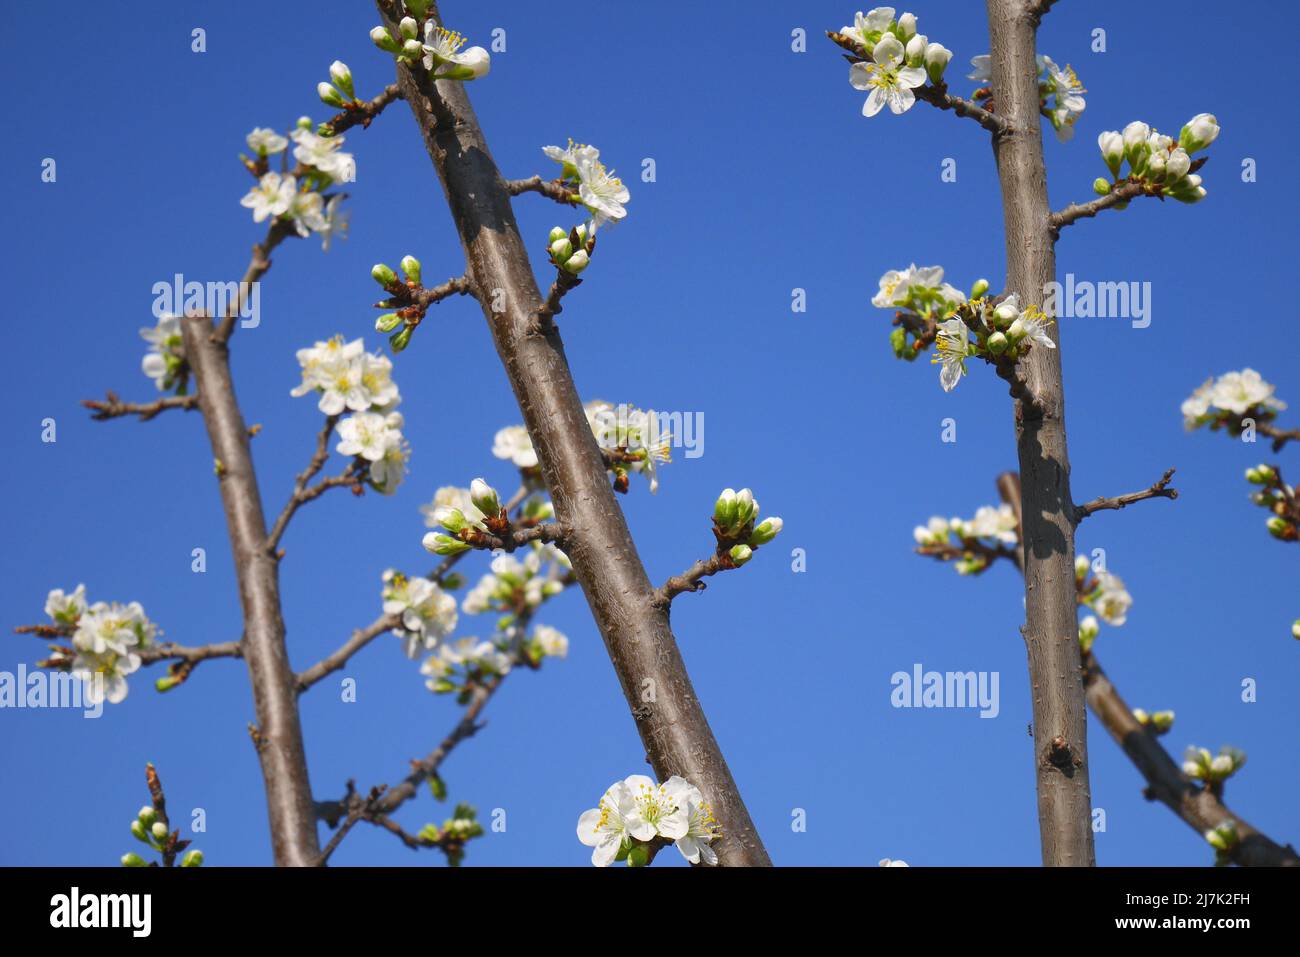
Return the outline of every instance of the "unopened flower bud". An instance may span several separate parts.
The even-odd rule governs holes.
[[[1189,171],[1191,160],[1187,152],[1181,148],[1176,148],[1171,152],[1166,160],[1166,176],[1169,181],[1181,180]]]
[[[303,115],[298,118],[295,124],[298,129],[307,130],[312,130],[315,125],[310,116]]]
[[[783,520],[778,517],[769,517],[755,527],[748,541],[750,547],[759,547],[772,541],[783,528]]]
[[[142,842],[147,844],[151,844],[147,829],[147,824],[138,819],[131,822],[130,829],[132,835]]]
[[[155,821],[149,829],[154,838],[161,841],[166,839],[169,832],[166,824],[162,821]]]
[[[423,537],[422,544],[425,549],[435,554],[446,556],[454,555],[469,550],[472,546],[466,543],[443,534],[430,532]]]
[[[1293,638],[1300,640],[1300,619],[1296,619],[1292,624],[1291,631]]]
[[[904,39],[910,39],[916,34],[917,26],[917,19],[915,15],[909,12],[905,12],[898,18],[897,23],[898,28]]]
[[[407,9],[414,17],[423,19],[427,13],[429,4],[427,0],[404,0],[404,4]]]
[[[736,500],[737,504],[735,523],[735,527],[741,527],[748,523],[756,512],[756,505],[752,492],[749,488],[742,488],[737,494]]]
[[[376,318],[375,327],[376,332],[383,334],[391,333],[397,326],[403,322],[402,318],[396,313],[385,313]]]
[[[1202,113],[1194,117],[1181,129],[1179,143],[1188,153],[1193,153],[1210,145],[1219,135],[1220,129],[1214,114]]]
[[[732,547],[728,553],[733,564],[738,567],[749,561],[752,557],[752,550],[748,545],[740,544]]]
[[[1153,152],[1148,158],[1146,163],[1145,174],[1151,178],[1157,180],[1163,179],[1166,173],[1166,155],[1162,152]]]
[[[487,516],[492,517],[498,515],[501,509],[498,492],[481,478],[475,478],[472,482],[470,488],[471,500],[475,506]]]
[[[402,352],[409,345],[413,331],[413,326],[407,325],[389,337],[390,348],[395,352]]]
[[[459,532],[469,525],[467,518],[460,509],[449,506],[439,506],[433,513],[434,520],[446,530],[454,534]]]
[[[735,489],[725,488],[716,502],[713,516],[714,520],[720,528],[727,529],[733,524],[736,514],[737,506]]]
[[[490,56],[484,48],[476,46],[464,51],[460,56],[460,62],[453,64],[447,64],[439,68],[436,74],[438,78],[466,81],[477,79],[488,74],[490,67]]]
[[[352,75],[348,66],[340,60],[334,60],[329,69],[332,83],[349,98],[355,98],[355,92]]]
[[[1091,567],[1089,559],[1085,556],[1076,556],[1075,563],[1075,571],[1076,579],[1081,580],[1087,577]]]
[[[942,82],[943,75],[952,56],[952,52],[939,43],[927,43],[923,57],[927,73],[931,81],[935,84]]]
[[[394,284],[397,280],[396,274],[390,267],[382,263],[373,265],[371,272],[372,278],[379,284],[384,287]]]
[[[1091,615],[1087,615],[1079,623],[1079,638],[1081,649],[1085,652],[1089,650],[1099,633],[1099,624],[1097,618]]]
[[[342,108],[345,102],[343,95],[330,84],[325,82],[320,82],[317,88],[318,95],[322,102],[331,106]]]
[[[422,284],[422,269],[421,262],[413,256],[409,254],[401,258],[400,266],[406,279],[418,285]]]
[[[121,864],[125,867],[143,867],[147,866],[146,862],[138,855],[133,852],[129,852],[121,857]]]
[[[181,683],[181,679],[174,675],[165,675],[155,680],[155,690],[160,693],[165,693],[175,688]]]
[[[1163,733],[1169,731],[1173,724],[1175,719],[1175,712],[1171,710],[1157,711],[1151,717],[1151,722],[1153,726],[1158,732]]]
[[[180,867],[198,867],[202,865],[204,861],[203,853],[197,849],[187,851],[182,859]]]
[[[418,22],[413,18],[408,16],[402,18],[399,24],[399,31],[404,39],[413,39],[418,37],[419,31]]]
[[[1270,484],[1274,481],[1276,474],[1272,467],[1266,464],[1262,463],[1254,467],[1246,470],[1246,476],[1247,480],[1254,484],[1266,485]]]
[[[1125,149],[1125,139],[1118,131],[1105,131],[1098,135],[1098,145],[1105,161],[1113,176],[1117,176],[1123,160]]]
[[[380,49],[393,54],[398,53],[401,49],[398,43],[384,26],[376,26],[370,32],[370,37],[373,43]]]
[[[572,245],[566,234],[555,240],[550,245],[550,254],[557,263],[562,264],[572,255],[573,251]]]
[[[1015,304],[1004,301],[995,308],[993,312],[993,317],[995,326],[1006,329],[1018,316],[1019,312]]]
[[[918,67],[923,63],[927,41],[925,37],[920,35],[914,35],[907,41],[905,49],[905,58],[906,64],[910,67]]]
[[[1122,132],[1122,139],[1126,152],[1131,153],[1139,147],[1145,144],[1150,134],[1150,127],[1146,124],[1139,121],[1135,121],[1128,124]]]
[[[995,355],[999,355],[1003,353],[1010,344],[1006,335],[1000,331],[996,331],[987,337],[986,344],[989,350]]]
[[[568,272],[574,275],[581,273],[589,265],[589,257],[586,249],[579,249],[571,253],[573,254],[563,263],[563,268]]]
[[[988,280],[981,278],[972,285],[970,293],[970,298],[975,299],[983,297],[988,292],[990,285]]]
[[[1234,765],[1231,756],[1221,754],[1213,758],[1210,765],[1210,770],[1212,775],[1218,777],[1227,777],[1234,771]]]
[[[411,59],[418,59],[422,58],[424,51],[423,46],[418,39],[407,39],[403,42],[401,56]]]
[[[1289,524],[1284,518],[1277,516],[1273,516],[1267,521],[1266,526],[1271,535],[1280,539],[1285,539],[1289,528]]]
[[[1141,708],[1133,708],[1132,713],[1135,720],[1140,724],[1145,726],[1150,723],[1151,718],[1148,712]]]
[[[1099,177],[1094,180],[1093,187],[1094,192],[1100,196],[1107,195],[1111,190],[1111,183],[1105,178]]]
[[[146,826],[151,826],[157,818],[157,810],[150,805],[144,805],[140,810],[138,814],[138,820]]]
[[[1220,827],[1205,832],[1204,836],[1208,843],[1217,850],[1222,851],[1228,850],[1232,843],[1229,838],[1228,834],[1224,832],[1221,825]]]
[[[548,236],[548,244],[552,244],[558,240],[568,237],[568,232],[563,227],[557,226],[552,228]]]

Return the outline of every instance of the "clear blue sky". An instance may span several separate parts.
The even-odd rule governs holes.
[[[996,501],[993,477],[1016,462],[1006,387],[982,366],[946,396],[931,365],[893,360],[887,314],[869,305],[882,271],[941,263],[956,286],[1005,274],[1000,207],[988,137],[977,125],[919,104],[908,115],[865,118],[838,51],[819,34],[853,20],[851,4],[607,4],[582,8],[578,27],[535,4],[445,2],[444,16],[476,44],[504,26],[508,47],[470,92],[497,161],[507,176],[553,175],[539,147],[572,138],[597,144],[632,188],[629,221],[609,234],[559,323],[583,395],[705,415],[705,455],[668,466],[657,498],[639,482],[622,502],[653,580],[676,573],[709,549],[708,510],[721,487],[749,485],[787,531],[749,566],[675,602],[674,625],[703,703],[774,861],[784,864],[1036,864],[1039,860],[1019,579],[1009,566],[972,581],[910,553],[913,524]],[[80,55],[36,5],[13,5],[0,52],[12,104],[0,163],[8,222],[0,265],[9,294],[10,379],[5,406],[3,624],[39,621],[47,589],[86,583],[92,599],[140,601],[171,639],[191,645],[239,637],[239,611],[210,451],[197,415],[93,424],[77,403],[111,388],[134,400],[156,394],[138,368],[156,280],[238,278],[261,231],[238,203],[250,180],[235,158],[249,129],[328,115],[313,92],[335,57],[350,63],[363,95],[392,80],[392,65],[366,38],[377,18],[363,1],[316,5],[138,3],[79,17]],[[1251,761],[1227,789],[1231,807],[1280,841],[1299,839],[1297,729],[1296,549],[1268,538],[1241,473],[1267,450],[1182,430],[1178,404],[1205,376],[1250,365],[1276,384],[1300,421],[1300,376],[1290,339],[1250,310],[1254,294],[1288,284],[1295,260],[1294,125],[1270,97],[1291,83],[1287,58],[1262,55],[1227,71],[1203,67],[1222,9],[1205,1],[1167,8],[1061,0],[1043,25],[1041,50],[1076,67],[1089,92],[1075,143],[1046,142],[1053,207],[1086,198],[1102,167],[1095,135],[1139,118],[1173,133],[1195,112],[1216,112],[1224,130],[1203,173],[1210,197],[1197,207],[1145,201],[1068,229],[1058,248],[1061,275],[1153,283],[1153,323],[1067,319],[1062,334],[1074,492],[1079,500],[1141,488],[1175,465],[1182,497],[1090,519],[1079,546],[1103,547],[1136,598],[1127,627],[1103,632],[1096,649],[1131,704],[1178,711],[1169,746],[1237,744]],[[159,766],[174,810],[205,807],[209,830],[196,838],[212,865],[270,862],[260,775],[245,727],[253,712],[242,663],[212,662],[172,695],[153,693],[154,668],[133,678],[130,698],[97,721],[54,711],[0,711],[0,864],[110,864],[133,845],[126,826],[144,799],[143,763]],[[421,502],[478,474],[510,487],[512,469],[489,454],[494,430],[520,420],[476,303],[442,304],[395,368],[414,452],[408,481],[395,497],[330,495],[301,512],[287,537],[283,587],[292,662],[304,668],[376,616],[383,568],[423,569]],[[464,261],[437,182],[405,105],[347,138],[358,159],[351,238],[323,256],[316,241],[285,244],[263,286],[261,328],[235,334],[233,363],[245,416],[265,427],[253,446],[268,510],[277,510],[309,453],[319,416],[309,399],[292,399],[296,348],[339,331],[377,347],[369,264],[415,252],[433,279],[461,273]],[[582,596],[574,589],[540,617],[571,636],[570,659],[510,678],[489,710],[489,726],[444,766],[452,798],[507,811],[508,830],[473,843],[467,864],[586,864],[573,825],[613,779],[646,769],[637,735]],[[346,705],[329,682],[305,695],[301,712],[317,795],[396,779],[457,720],[454,702],[430,695],[394,639],[383,639],[349,666],[360,700]],[[1209,864],[1213,852],[1165,808],[1143,801],[1139,776],[1095,721],[1090,727],[1094,803],[1108,812],[1096,851],[1100,864]],[[1001,716],[891,708],[889,676],[920,661],[927,669],[999,671]],[[988,50],[982,4],[932,1],[916,8],[922,31],[956,52],[948,77],[962,94],[968,57]],[[338,864],[442,864],[359,827],[335,857]],[[1291,36],[1300,24],[1292,5],[1251,3],[1231,21],[1255,39]],[[515,203],[530,245],[570,215],[535,195]],[[0,670],[40,657],[39,641],[8,636]],[[400,814],[411,828],[446,815],[426,794]],[[190,573],[193,547],[208,548],[208,573]],[[1259,703],[1240,702],[1242,678],[1258,679]],[[40,443],[41,419],[57,418],[58,443]],[[958,442],[940,443],[941,419],[957,418]],[[790,548],[807,549],[807,573],[790,572]],[[1107,53],[1089,52],[1092,28],[1107,29]],[[1258,161],[1258,183],[1240,181],[1242,157]],[[40,182],[42,158],[58,160],[57,183]],[[656,159],[657,183],[638,181],[643,157]],[[189,51],[194,26],[207,29],[207,53]],[[958,160],[957,183],[939,181],[944,157]],[[807,290],[808,312],[791,313],[792,288]],[[790,52],[795,27],[807,29],[809,52]],[[791,831],[794,808],[807,810],[807,832]]]

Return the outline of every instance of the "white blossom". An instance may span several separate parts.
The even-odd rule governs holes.
[[[863,115],[869,117],[876,115],[886,104],[894,114],[901,114],[909,110],[915,100],[913,89],[926,83],[925,69],[904,66],[904,46],[893,34],[885,34],[872,49],[872,62],[856,62],[851,65],[849,80],[854,89],[871,91],[863,107]]]
[[[246,141],[249,148],[262,157],[282,152],[287,146],[289,140],[272,129],[259,127],[250,132],[246,137]]]
[[[257,185],[239,201],[242,206],[252,209],[254,221],[260,223],[271,217],[277,217],[287,212],[293,202],[297,186],[295,178],[291,175],[284,175],[274,172],[267,172],[259,180]]]
[[[307,129],[297,128],[291,135],[296,145],[293,154],[295,159],[301,164],[312,167],[337,182],[354,182],[356,177],[355,155],[340,150],[345,138],[340,135],[323,137]]]
[[[145,375],[153,379],[157,388],[164,391],[171,389],[176,383],[176,376],[185,360],[180,318],[169,314],[160,317],[156,326],[139,329],[140,336],[149,344],[149,349],[142,361],[142,370]]]
[[[421,577],[409,578],[389,568],[383,574],[383,610],[386,615],[401,615],[401,624],[392,631],[404,639],[407,656],[414,658],[420,648],[430,649],[454,630],[458,620],[458,613],[455,599],[431,580]]]
[[[969,328],[959,316],[938,323],[938,331],[936,341],[936,356],[930,361],[941,364],[940,380],[943,391],[952,391],[966,371],[965,360],[969,353]]]

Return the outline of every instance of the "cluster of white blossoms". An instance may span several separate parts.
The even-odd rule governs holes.
[[[1263,421],[1275,419],[1277,412],[1286,409],[1286,404],[1275,397],[1275,386],[1263,380],[1259,373],[1249,367],[1239,371],[1230,371],[1216,378],[1211,377],[1199,386],[1181,405],[1185,427],[1189,432],[1207,424],[1214,430],[1225,425],[1231,430],[1239,431],[1242,417]]]
[[[1013,366],[1031,347],[1056,348],[1047,328],[1052,320],[1036,305],[1020,306],[1017,293],[1013,293],[998,303],[983,297],[974,298],[959,307],[951,317],[937,324],[935,340],[936,355],[930,361],[940,365],[940,383],[945,392],[953,390],[966,372],[966,359],[979,356],[995,365],[1000,363]]]
[[[1099,177],[1094,183],[1094,190],[1100,195],[1106,195],[1115,187],[1125,183],[1142,183],[1152,195],[1167,196],[1186,203],[1195,203],[1206,196],[1201,177],[1192,171],[1192,154],[1209,146],[1221,132],[1213,114],[1203,113],[1194,117],[1183,127],[1177,140],[1162,134],[1140,121],[1131,122],[1121,131],[1103,131],[1098,138],[1098,146],[1114,182]],[[1126,160],[1129,166],[1128,176],[1121,177],[1121,167]]]
[[[409,577],[393,569],[387,569],[382,576],[382,590],[383,610],[386,615],[400,615],[400,623],[391,631],[403,640],[407,656],[414,659],[421,650],[430,650],[454,631],[458,620],[457,604],[455,598],[430,579],[422,577]]]
[[[457,692],[463,695],[468,687],[493,677],[506,676],[518,662],[534,669],[539,668],[545,658],[567,658],[569,643],[567,636],[551,626],[537,624],[529,635],[518,626],[508,625],[499,629],[494,639],[485,641],[471,635],[439,646],[436,653],[427,658],[419,671],[427,677],[426,686],[436,694]]]
[[[588,422],[599,445],[609,455],[609,472],[614,475],[616,489],[626,491],[628,473],[644,473],[650,484],[650,492],[658,492],[658,465],[671,462],[671,433],[660,432],[658,416],[628,404],[613,405],[603,400],[594,400],[584,405]],[[510,461],[531,480],[539,479],[537,455],[526,428],[520,424],[500,429],[495,435],[492,451],[497,458]]]
[[[589,231],[593,239],[596,229],[607,223],[616,223],[626,217],[625,205],[630,199],[630,194],[624,183],[599,160],[600,152],[595,146],[575,143],[571,138],[567,147],[549,146],[543,147],[544,155],[561,165],[560,182],[576,187],[577,199],[591,215]]]
[[[462,611],[468,614],[482,614],[490,611],[503,613],[510,618],[523,612],[534,610],[547,600],[561,593],[569,580],[571,565],[565,553],[551,543],[531,542],[522,561],[513,554],[498,555],[491,562],[490,569],[466,595],[461,604]],[[425,548],[429,548],[427,535]]]
[[[1075,124],[1087,105],[1082,95],[1086,92],[1073,69],[1068,64],[1063,70],[1048,56],[1038,55],[1036,59],[1041,113],[1049,119],[1059,140],[1065,142],[1072,138]],[[973,69],[968,78],[982,85],[974,93],[975,102],[988,109],[992,96],[992,60],[990,55],[984,54],[971,58]]]
[[[176,388],[181,395],[185,390],[186,369],[180,317],[168,314],[160,317],[156,325],[139,329],[140,335],[149,345],[149,349],[142,361],[142,370],[146,376],[150,377],[160,391],[170,391]]]
[[[346,343],[340,334],[327,341],[318,341],[311,347],[298,350],[296,356],[301,368],[302,381],[290,392],[295,398],[315,391],[319,394],[318,409],[329,416],[338,416],[349,410],[353,414],[341,420],[336,427],[340,440],[335,449],[341,454],[353,457],[366,465],[366,479],[373,488],[386,495],[394,492],[404,476],[409,447],[402,434],[403,418],[395,409],[400,401],[400,392],[391,377],[392,361],[380,353],[366,353],[361,338]]]
[[[988,568],[991,554],[1000,547],[1013,546],[1018,543],[1018,525],[1014,512],[1009,505],[1003,504],[998,506],[980,506],[972,519],[931,517],[925,526],[916,526],[913,531],[914,539],[923,552],[927,550],[952,550],[954,567],[959,575],[977,575]]]
[[[348,215],[340,210],[343,194],[325,192],[334,184],[356,181],[355,156],[340,149],[344,142],[342,135],[326,136],[313,132],[313,120],[305,116],[299,119],[289,139],[268,128],[255,128],[246,138],[249,148],[257,155],[254,161],[242,156],[246,166],[258,176],[258,183],[240,201],[241,205],[252,210],[254,222],[261,223],[269,218],[290,222],[299,236],[306,237],[314,232],[322,238],[322,249],[328,250],[335,237],[347,235]],[[291,138],[294,144],[293,156],[298,165],[293,172],[268,170],[268,157],[287,150]]]
[[[438,25],[428,18],[428,0],[405,0],[404,6],[408,14],[399,20],[397,37],[383,26],[376,26],[370,32],[370,38],[378,48],[410,63],[418,62],[437,79],[471,81],[486,75],[490,69],[490,55],[484,47],[475,46],[463,49],[467,39],[457,32]],[[421,23],[423,23],[423,42],[421,42]]]
[[[771,542],[783,530],[783,519],[774,515],[759,521],[760,505],[749,488],[743,488],[738,492],[731,488],[725,488],[716,501],[713,516],[713,529],[721,551],[725,550],[732,566],[739,567],[751,560],[754,550]]]
[[[583,844],[593,848],[591,859],[594,866],[605,867],[617,861],[626,861],[629,867],[649,864],[652,841],[672,841],[684,858],[691,863],[715,864],[718,857],[710,845],[719,835],[718,825],[700,790],[681,777],[674,775],[661,785],[644,775],[634,774],[608,787],[596,808],[585,811],[580,817],[577,826],[577,836]]]
[[[849,82],[854,88],[869,93],[862,110],[864,116],[873,117],[887,105],[893,114],[903,114],[915,103],[915,89],[924,85],[928,77],[935,85],[940,85],[952,53],[940,43],[929,42],[927,36],[917,33],[917,16],[905,12],[895,20],[895,8],[878,6],[865,14],[857,12],[852,26],[845,26],[830,38],[865,59],[850,65]]]
[[[1208,749],[1189,746],[1186,750],[1182,767],[1183,773],[1190,778],[1210,784],[1218,784],[1235,774],[1246,762],[1246,754],[1240,750],[1225,744],[1216,757]]]
[[[137,651],[152,644],[158,629],[147,617],[138,601],[127,604],[97,602],[88,606],[84,585],[79,585],[71,594],[57,588],[49,592],[44,610],[56,627],[71,636],[73,655],[60,654],[50,661],[51,666],[65,668],[85,683],[84,695],[92,705],[105,701],[119,703],[126,698],[128,691],[126,677],[141,668],[141,659]]]
[[[1133,600],[1120,577],[1106,570],[1094,571],[1087,557],[1080,555],[1075,558],[1076,581],[1081,604],[1089,608],[1105,623],[1112,626],[1121,626],[1126,623],[1128,610],[1132,607]]]

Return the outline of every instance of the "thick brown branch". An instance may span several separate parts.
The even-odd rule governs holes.
[[[199,406],[198,395],[192,394],[181,396],[169,395],[148,403],[122,402],[115,392],[107,391],[105,400],[82,400],[81,404],[93,412],[91,418],[98,421],[133,415],[138,416],[141,422],[148,421],[165,411],[172,409],[194,410]]]
[[[536,192],[553,200],[558,203],[571,206],[577,205],[580,201],[579,196],[558,180],[544,181],[539,174],[526,179],[509,180],[504,183],[507,192],[512,196],[516,196],[526,192]]]
[[[1099,497],[1075,508],[1076,524],[1097,511],[1124,509],[1127,505],[1143,500],[1160,497],[1160,498],[1177,499],[1179,493],[1176,489],[1168,487],[1175,470],[1169,468],[1160,479],[1146,490],[1113,497]]]
[[[337,135],[359,124],[365,129],[393,101],[402,97],[401,91],[396,84],[390,84],[378,95],[371,100],[348,103],[342,111],[322,124],[329,128],[327,135]]]
[[[293,676],[288,660],[279,589],[277,560],[266,550],[266,524],[249,447],[250,437],[235,394],[226,342],[206,316],[182,318],[185,355],[196,380],[202,412],[214,456],[238,584],[243,621],[243,653],[248,667],[257,721],[257,753],[262,768],[275,863],[279,865],[312,866],[320,853]],[[269,260],[254,254],[257,276],[269,268]]]
[[[418,64],[398,64],[398,79],[444,189],[477,288],[501,293],[481,298],[483,310],[539,459],[540,468],[566,536],[566,550],[607,647],[653,769],[662,780],[677,773],[699,787],[713,807],[723,835],[715,846],[723,865],[764,865],[771,864],[699,703],[670,627],[667,610],[653,605],[654,593],[607,478],[606,470],[554,326],[539,335],[534,333],[534,318],[543,303],[510,203],[510,194],[494,162],[463,83],[432,80]],[[389,6],[381,0],[377,5],[388,29],[395,27]],[[652,702],[644,697],[647,686],[656,689]],[[440,23],[436,4],[430,14]]]

